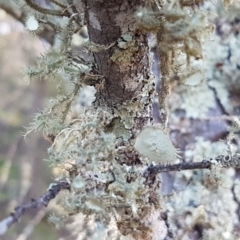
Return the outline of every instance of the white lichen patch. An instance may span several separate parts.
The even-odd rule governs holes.
[[[186,116],[188,117],[197,118],[206,117],[206,116],[208,112],[211,107],[215,108],[215,101],[213,92],[205,85],[202,86],[197,88],[193,90],[184,92],[181,94],[182,100],[181,108],[186,110]]]
[[[86,180],[80,176],[78,176],[74,178],[72,183],[72,187],[78,189],[79,189],[83,188],[86,184]]]
[[[141,133],[137,136],[134,146],[137,151],[144,156],[148,158],[150,162],[154,161],[156,163],[172,163],[176,161],[178,156],[177,151],[173,145],[168,134],[161,126],[157,125],[153,126],[149,126],[143,129]]]
[[[34,16],[30,16],[26,21],[25,25],[28,30],[33,31],[37,31],[39,27],[39,23],[38,22]]]
[[[189,161],[193,159],[195,161],[200,161],[212,158],[214,159],[216,156],[221,155],[226,153],[227,149],[227,148],[226,144],[222,141],[212,142],[204,140],[204,138],[202,137],[196,137],[196,146],[194,150],[189,150],[185,151],[185,158],[188,162]]]

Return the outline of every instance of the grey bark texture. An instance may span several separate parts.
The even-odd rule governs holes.
[[[117,105],[133,99],[138,96],[142,89],[143,85],[142,79],[148,80],[150,76],[149,72],[150,68],[149,57],[149,48],[147,42],[147,34],[144,34],[137,29],[134,14],[138,7],[142,6],[144,1],[110,1],[99,1],[85,0],[85,12],[89,36],[91,42],[105,46],[106,50],[99,51],[94,53],[94,57],[96,65],[95,72],[101,75],[105,78],[104,84],[99,90],[97,94],[97,101],[100,106],[115,106]],[[128,42],[124,36],[131,36],[131,42],[130,46],[127,46]],[[126,46],[121,47],[120,43],[124,44],[125,41]],[[112,44],[114,45],[108,48]]]

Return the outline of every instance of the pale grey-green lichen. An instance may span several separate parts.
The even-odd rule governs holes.
[[[183,91],[181,94],[182,102],[180,106],[180,108],[185,109],[186,111],[186,116],[189,117],[196,118],[203,117],[207,116],[207,114],[210,108],[215,106],[214,93],[205,85],[196,88],[192,90]]]

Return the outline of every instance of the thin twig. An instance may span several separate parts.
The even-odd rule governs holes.
[[[25,0],[26,4],[30,7],[36,11],[47,15],[60,16],[65,16],[70,17],[71,15],[68,11],[60,12],[62,11],[46,8],[44,8],[37,4],[31,0]]]
[[[180,171],[185,170],[203,169],[210,169],[212,164],[210,161],[203,160],[202,162],[185,162],[177,164],[167,165],[158,165],[154,166],[152,165],[147,168],[145,172],[145,174],[155,175],[162,172]]]
[[[240,168],[240,153],[237,153],[233,155],[221,155],[217,156],[213,161],[213,159],[207,160],[203,160],[200,162],[183,162],[178,164],[166,165],[154,165],[156,166],[151,165],[146,169],[144,173],[144,177],[153,176],[157,174],[162,172],[181,171],[185,170],[204,169],[211,169],[212,165],[217,165],[220,167],[225,168],[229,168],[231,167],[236,168]]]
[[[167,212],[162,212],[161,215],[162,220],[165,222],[167,230],[167,235],[165,239],[163,240],[167,239],[165,240],[170,239],[175,239],[174,235],[171,228],[168,217],[168,212],[166,211]]]
[[[73,12],[74,13],[80,14],[79,13],[75,5],[74,6],[73,0],[67,0],[67,1],[71,8]]]
[[[64,9],[68,8],[67,7],[67,6],[55,0],[51,0],[49,1],[60,7]]]
[[[16,9],[12,9],[11,6],[9,6],[5,4],[0,3],[0,8],[6,11],[7,15],[8,14],[17,20],[25,24],[25,20],[27,16],[27,11],[23,9],[22,12],[20,10],[19,14],[16,10],[15,12]],[[52,45],[53,45],[54,41],[54,35],[55,33],[53,31],[46,27],[42,30],[43,31],[37,32],[37,35],[44,39]],[[19,96],[14,96],[17,98],[19,98]],[[12,101],[15,100],[11,98]],[[1,104],[2,106],[2,102],[1,100]],[[9,102],[10,104],[11,102],[11,101]],[[4,101],[3,104],[5,104]],[[21,90],[20,92],[22,92]]]
[[[9,228],[16,222],[19,221],[20,217],[25,213],[25,211],[30,209],[43,207],[43,206],[47,207],[50,201],[56,197],[60,191],[65,189],[70,190],[70,186],[67,182],[63,181],[54,185],[43,195],[40,198],[36,199],[32,199],[29,203],[16,207],[14,212],[10,214],[11,215],[7,217],[1,221],[0,222],[0,235],[4,235]]]
[[[76,14],[75,21],[76,19],[78,23],[81,27],[83,24],[80,17],[80,13],[77,9],[73,1],[74,0],[67,0],[67,1],[69,5],[72,10],[73,13]]]

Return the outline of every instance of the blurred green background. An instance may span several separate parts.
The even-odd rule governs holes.
[[[49,45],[38,37],[28,33],[24,28],[23,24],[15,20],[0,9],[0,81],[1,85],[0,90],[0,187],[0,220],[5,217],[18,205],[28,202],[32,198],[36,198],[45,193],[49,185],[53,180],[51,177],[51,171],[47,164],[43,159],[47,158],[47,149],[51,144],[39,133],[32,133],[28,138],[27,142],[24,140],[23,133],[32,120],[35,113],[43,108],[48,96],[54,96],[55,89],[53,83],[40,79],[28,84],[24,77],[22,71],[25,66],[33,65],[40,54],[48,49]],[[46,236],[48,240],[55,240],[65,236],[65,229],[57,230],[47,222],[47,217],[51,211],[51,204],[48,208],[38,212],[34,210],[23,216],[20,222],[11,227],[6,235],[0,239],[5,240],[21,240],[30,239],[39,240],[43,237],[42,232]]]

